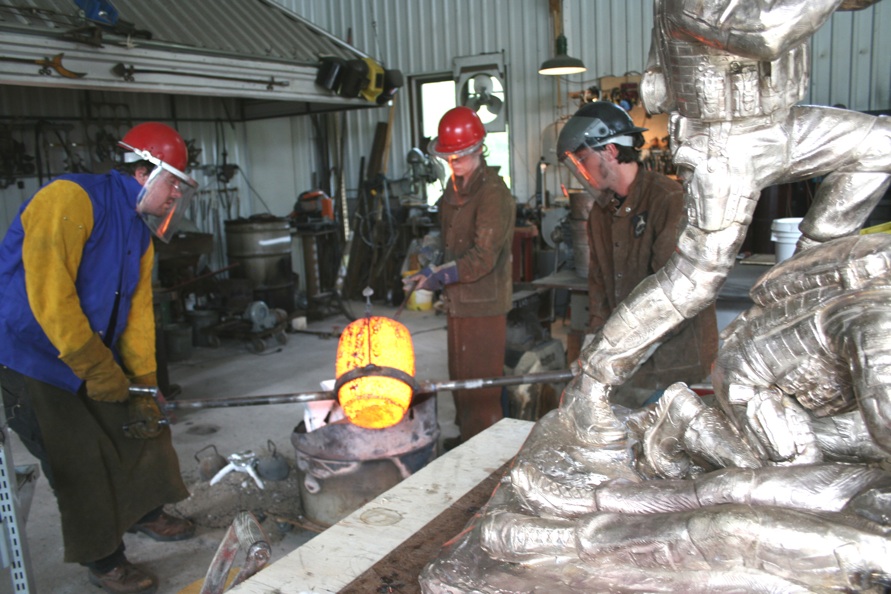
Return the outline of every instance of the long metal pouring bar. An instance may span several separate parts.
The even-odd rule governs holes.
[[[178,400],[165,402],[164,407],[165,411],[202,408],[219,408],[273,404],[302,403],[314,401],[337,399],[334,391],[318,391],[316,392],[303,392],[275,395],[265,395],[211,399]],[[537,383],[569,381],[573,376],[572,370],[559,370],[521,375],[461,380],[435,381],[426,381],[419,384],[416,394],[432,394],[442,390],[466,390]]]

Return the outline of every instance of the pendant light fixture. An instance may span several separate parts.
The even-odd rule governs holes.
[[[538,71],[540,75],[565,75],[581,73],[586,71],[587,69],[582,60],[568,56],[568,44],[567,39],[562,30],[562,0],[551,0],[551,10],[554,20],[556,56],[542,63]]]

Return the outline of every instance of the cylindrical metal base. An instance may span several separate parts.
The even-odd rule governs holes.
[[[366,429],[344,422],[329,424],[307,434],[303,422],[292,434],[291,438],[301,479],[301,496],[305,517],[315,523],[326,526],[333,525],[366,503],[428,464],[436,457],[436,446],[440,433],[436,417],[436,398],[429,398],[411,407],[401,422],[387,429]]]

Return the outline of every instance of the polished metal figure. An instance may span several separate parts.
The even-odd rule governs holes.
[[[656,0],[650,60],[642,82],[641,95],[648,112],[669,112],[672,157],[684,183],[688,223],[679,240],[678,251],[659,272],[644,280],[614,313],[579,358],[583,372],[607,386],[621,384],[662,337],[714,300],[739,251],[763,187],[824,175],[813,204],[801,224],[800,249],[856,232],[888,187],[891,170],[891,119],[840,109],[798,105],[808,89],[809,38],[843,4],[842,0],[780,0],[769,2],[741,2],[737,0]]]
[[[877,234],[839,239],[820,250],[807,250],[763,276],[751,293],[756,305],[725,329],[723,347],[712,376],[723,410],[751,432],[752,441],[772,463],[804,463],[828,460],[850,461],[853,451],[861,462],[891,455],[891,256],[889,235]],[[863,425],[812,424],[813,419],[832,417],[855,411]]]
[[[808,39],[837,10],[869,6],[871,0],[655,0],[653,45],[641,92],[648,112],[669,111],[673,157],[684,183],[688,220],[675,254],[665,267],[639,285],[580,354],[580,373],[567,385],[560,407],[537,423],[510,470],[479,517],[424,570],[420,581],[425,592],[884,592],[891,580],[891,236],[855,236],[891,180],[891,119],[838,109],[798,105],[808,88]],[[798,255],[776,266],[751,293],[756,305],[727,329],[714,374],[717,406],[711,406],[681,383],[670,386],[656,405],[635,411],[609,406],[609,397],[663,337],[712,301],[734,263],[763,187],[816,176],[826,176],[802,224]]]
[[[572,392],[567,391],[563,406],[539,421],[499,488],[469,531],[423,571],[421,582],[425,592],[641,592],[883,592],[891,583],[891,455],[888,439],[891,404],[891,235],[873,235],[837,239],[798,254],[772,269],[750,292],[756,304],[726,329],[715,370],[716,406],[711,406],[682,383],[672,385],[655,405],[635,411],[606,406],[609,388],[586,395],[602,404],[584,418],[603,429],[596,440],[581,434]],[[602,387],[581,375],[582,386]]]

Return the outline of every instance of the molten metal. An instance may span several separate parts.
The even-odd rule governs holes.
[[[372,429],[386,428],[396,424],[402,419],[411,402],[414,389],[415,359],[411,336],[406,326],[388,317],[370,316],[354,321],[344,329],[338,344],[335,375],[337,379],[335,391],[346,416],[357,426]]]

